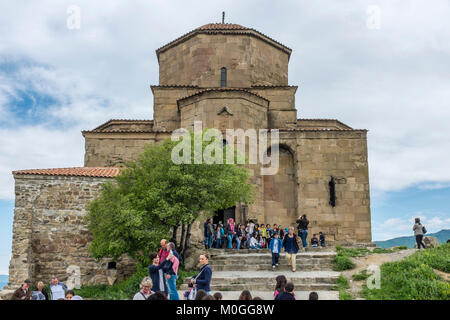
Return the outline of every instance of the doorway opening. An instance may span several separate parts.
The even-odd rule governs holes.
[[[217,225],[220,221],[224,227],[225,227],[229,218],[233,218],[234,222],[235,220],[235,212],[236,206],[231,207],[226,209],[217,210],[216,213],[213,218],[213,224],[215,224]]]

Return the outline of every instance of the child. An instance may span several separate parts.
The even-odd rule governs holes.
[[[320,244],[321,247],[326,247],[325,237],[322,232],[319,232],[319,236]]]
[[[222,247],[222,238],[224,238],[224,232],[223,227],[221,223],[219,223],[216,232],[216,248],[218,249]]]
[[[281,251],[282,245],[283,247],[281,239],[279,239],[279,235],[276,233],[272,239],[269,245],[270,250],[272,254],[272,267],[274,270],[276,266],[279,266],[279,256]]]
[[[250,249],[260,249],[258,242],[256,238],[256,235],[254,235],[250,238],[249,245]]]
[[[275,300],[296,300],[295,298],[294,289],[294,285],[292,282],[288,282],[285,287],[285,291],[278,294]]]
[[[311,243],[312,247],[318,247],[319,241],[316,236],[316,234],[313,234],[313,237],[311,239]]]
[[[259,230],[260,230],[260,234],[265,241],[266,241],[267,237],[267,232],[266,228],[264,224],[261,224],[261,226]]]
[[[259,235],[258,238],[258,243],[260,247],[260,248],[264,248],[265,246],[265,239],[261,236],[263,235]]]
[[[278,226],[278,232],[281,240],[282,239],[283,239],[285,234],[281,225]]]
[[[270,224],[266,224],[267,237],[268,243],[270,243],[272,236],[272,230],[270,226]]]
[[[274,293],[274,299],[276,299],[276,298],[280,293],[285,291],[285,287],[287,283],[287,280],[285,276],[283,275],[278,275],[276,278],[276,285]]]

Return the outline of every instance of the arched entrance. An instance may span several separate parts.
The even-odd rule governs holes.
[[[276,175],[264,175],[264,191],[265,223],[274,224],[280,224],[284,227],[295,223],[297,216],[297,192],[294,156],[292,152],[286,147],[279,145],[279,168]],[[270,149],[267,151],[270,156]]]

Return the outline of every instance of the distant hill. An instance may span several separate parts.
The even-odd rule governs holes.
[[[389,240],[381,241],[374,241],[378,247],[385,248],[387,248],[397,246],[406,246],[410,248],[413,248],[415,243],[415,237],[413,236],[409,236],[405,237],[401,237],[395,238]],[[440,244],[447,242],[448,239],[450,239],[450,229],[445,229],[435,233],[427,233],[426,236],[432,236],[437,238]]]
[[[0,290],[2,290],[4,286],[7,286],[8,282],[8,275],[0,275]]]

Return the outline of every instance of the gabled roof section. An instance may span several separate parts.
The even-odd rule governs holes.
[[[347,130],[354,130],[353,128],[347,125],[336,119],[307,119],[303,118],[301,119],[297,119],[298,128],[309,130],[312,128],[321,129],[326,129]]]
[[[107,178],[111,178],[115,177],[120,173],[120,169],[116,167],[74,167],[70,168],[62,168],[40,169],[32,169],[12,171],[13,175],[35,175],[58,176],[74,176]]]
[[[146,120],[124,119],[112,119],[91,130],[83,130],[82,133],[97,133],[118,132],[153,132],[153,120]]]
[[[156,52],[159,62],[159,54],[189,39],[198,34],[231,34],[248,35],[253,36],[283,51],[288,54],[288,57],[290,57],[292,50],[286,46],[262,33],[254,29],[245,27],[237,24],[225,23],[210,23],[197,28],[172,41],[156,50]]]
[[[207,89],[199,91],[191,95],[181,98],[177,100],[177,104],[179,105],[181,101],[188,99],[192,97],[202,95],[209,92],[241,92],[254,96],[267,102],[269,103],[271,102],[267,99],[259,95],[245,89],[241,88],[210,88],[212,89]]]

